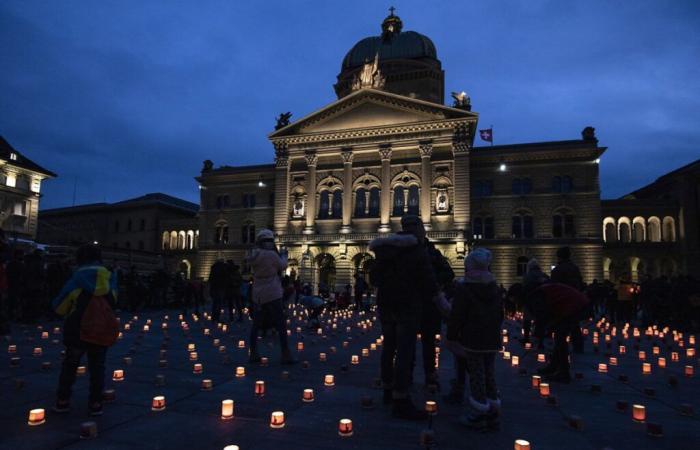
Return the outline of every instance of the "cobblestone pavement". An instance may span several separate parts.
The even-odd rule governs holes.
[[[290,343],[300,363],[293,366],[281,366],[276,336],[261,339],[261,355],[270,358],[267,366],[247,364],[248,321],[218,327],[207,319],[180,318],[175,310],[122,314],[123,336],[107,355],[107,389],[114,389],[115,400],[106,404],[103,417],[89,418],[86,410],[88,376],[78,376],[70,414],[60,416],[51,411],[60,364],[60,322],[46,322],[41,326],[14,326],[0,354],[0,449],[120,449],[124,448],[169,449],[173,448],[220,449],[235,443],[241,450],[292,449],[419,449],[422,432],[432,426],[435,449],[513,449],[516,438],[529,441],[532,449],[700,449],[700,421],[692,411],[700,411],[700,386],[697,356],[690,356],[696,347],[693,336],[685,335],[676,340],[670,330],[663,339],[641,330],[638,340],[631,326],[625,339],[620,329],[598,327],[598,351],[593,347],[595,324],[589,325],[585,353],[574,357],[573,369],[579,377],[570,384],[551,384],[551,399],[544,398],[530,385],[538,363],[538,350],[527,350],[516,340],[519,330],[514,322],[505,323],[509,341],[504,344],[512,359],[497,358],[497,377],[504,407],[502,428],[499,432],[479,433],[466,430],[455,421],[464,407],[447,406],[440,395],[422,390],[422,370],[417,367],[414,397],[418,404],[434,398],[440,410],[430,424],[397,421],[381,403],[381,391],[376,387],[381,346],[373,350],[382,331],[373,314],[338,313],[335,318],[327,315],[322,335],[306,328],[299,312],[290,317]],[[439,357],[439,371],[444,391],[453,372],[451,356],[445,351]],[[45,408],[46,423],[36,426],[27,425],[30,409]],[[97,438],[80,439],[81,423],[96,421]],[[234,419],[221,420],[221,401],[234,399]],[[352,419],[353,436],[338,436],[339,419]],[[285,427],[276,429],[270,427],[271,412],[284,411]],[[645,405],[646,421],[640,424],[631,418],[634,404]],[[167,407],[162,412],[150,409],[155,395],[164,395]],[[314,389],[315,402],[302,402],[304,388]],[[257,380],[265,381],[264,397],[254,394]],[[124,370],[124,381],[111,381],[114,369]],[[334,375],[335,386],[324,386],[326,374]],[[212,381],[212,390],[201,390],[204,378]],[[371,408],[362,407],[363,396],[374,400]],[[648,362],[652,373],[643,375],[643,362]],[[663,436],[649,436],[657,424]],[[608,364],[606,374],[598,370],[599,362]],[[245,376],[236,377],[237,367],[245,367]],[[201,374],[193,373],[195,362],[202,365]],[[194,345],[197,360],[193,360],[188,345]],[[358,355],[359,364],[351,364],[352,355]],[[646,360],[641,362],[638,351],[645,351]],[[666,368],[660,367],[659,358],[665,358]],[[514,368],[512,356],[518,356],[518,366]],[[41,348],[41,355],[33,356],[35,348]],[[685,376],[685,370],[694,370],[693,376]],[[165,385],[157,386],[160,375]],[[613,366],[610,356],[618,359]]]

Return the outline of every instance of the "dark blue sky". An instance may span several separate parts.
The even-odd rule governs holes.
[[[119,200],[157,190],[198,202],[196,177],[204,159],[231,165],[271,162],[273,151],[266,138],[279,111],[292,111],[297,119],[336,99],[332,87],[344,55],[360,38],[378,34],[390,3],[367,1],[145,1],[3,1],[0,5],[0,133],[19,150],[60,176],[44,185],[43,208],[71,205],[77,179],[77,203]],[[471,96],[474,110],[480,114],[480,128],[493,124],[496,144],[579,138],[584,125],[596,126],[600,144],[609,147],[600,167],[604,198],[620,196],[700,156],[700,1],[603,0],[599,1],[392,1],[407,30],[419,31],[433,39],[446,73],[446,91],[466,90]]]

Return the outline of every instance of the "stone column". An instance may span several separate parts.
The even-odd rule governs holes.
[[[342,226],[340,230],[341,233],[351,233],[352,201],[353,192],[352,187],[352,168],[353,154],[351,149],[348,148],[341,151],[341,156],[343,160],[343,182],[344,184],[342,202]]]
[[[379,232],[387,232],[391,231],[390,221],[391,203],[391,172],[390,167],[392,150],[390,144],[385,144],[380,147],[379,151],[381,160],[381,180],[380,203],[380,223]]]
[[[289,215],[289,195],[288,191],[289,181],[289,160],[286,143],[278,142],[274,143],[275,149],[275,160],[274,213],[274,230],[277,235],[286,234]]]
[[[305,206],[306,220],[306,226],[304,230],[304,234],[315,234],[316,198],[316,166],[318,157],[315,152],[307,152],[305,155],[308,167],[307,172],[307,202]]]
[[[420,204],[420,212],[422,221],[426,230],[428,231],[432,228],[431,223],[432,170],[431,165],[431,157],[433,149],[431,141],[424,141],[419,144],[419,148],[421,159],[421,181]]]
[[[453,182],[454,200],[453,204],[454,224],[454,228],[459,232],[460,236],[457,243],[457,252],[463,254],[465,250],[464,241],[465,232],[469,229],[470,215],[469,205],[470,201],[469,146],[469,124],[458,124],[455,128],[452,145],[452,149],[454,157],[454,169]]]

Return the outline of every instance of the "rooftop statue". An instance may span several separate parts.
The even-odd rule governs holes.
[[[278,130],[285,127],[289,125],[292,114],[291,112],[287,112],[285,113],[280,113],[280,114],[276,119],[276,123],[275,130]]]
[[[469,111],[471,110],[471,100],[469,96],[463,91],[461,92],[452,92],[451,95],[454,100],[453,105],[454,108],[463,109]]]
[[[366,61],[361,70],[355,77],[353,81],[353,90],[357,90],[365,88],[376,88],[380,89],[384,87],[385,82],[385,78],[379,69],[379,55],[377,52],[373,62]]]

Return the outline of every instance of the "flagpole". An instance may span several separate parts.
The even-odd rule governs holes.
[[[491,146],[495,145],[494,144],[493,141],[494,137],[493,130],[493,125],[490,125],[491,131]]]

